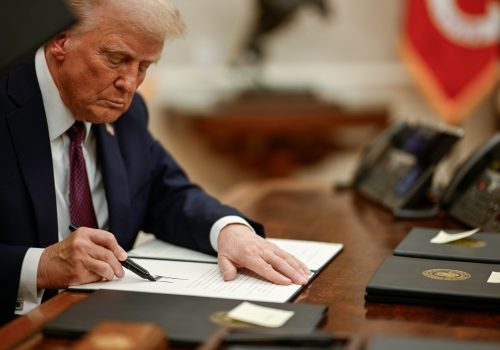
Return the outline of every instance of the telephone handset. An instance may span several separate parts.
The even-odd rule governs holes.
[[[500,134],[496,134],[493,138],[480,147],[460,166],[458,171],[448,185],[441,198],[441,208],[450,216],[456,219],[470,227],[479,227],[486,231],[500,231]]]
[[[407,122],[396,122],[381,135],[375,141],[365,152],[354,176],[353,185],[356,190],[363,195],[393,210],[394,214],[409,217],[418,217],[422,211],[422,207],[429,204],[435,212],[437,208],[434,203],[429,203],[428,193],[432,183],[432,178],[437,164],[450,150],[463,134],[461,129],[435,125],[419,124],[411,124]]]

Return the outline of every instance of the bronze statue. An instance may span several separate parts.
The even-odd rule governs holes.
[[[290,22],[297,11],[303,6],[310,5],[317,9],[322,16],[326,17],[330,11],[327,0],[258,0],[258,10],[257,19],[241,54],[240,61],[247,63],[258,63],[264,58],[263,45],[264,41],[267,36],[278,28]]]

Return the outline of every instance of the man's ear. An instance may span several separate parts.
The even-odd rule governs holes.
[[[55,59],[59,61],[64,61],[65,58],[68,50],[68,44],[69,36],[67,32],[62,32],[57,35],[49,41],[47,45],[50,52]]]

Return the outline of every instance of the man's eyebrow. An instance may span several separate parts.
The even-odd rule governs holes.
[[[128,49],[120,47],[105,47],[101,49],[101,53],[115,55],[119,55],[127,57],[134,57],[130,52]],[[161,56],[161,52],[160,54],[156,55],[150,59],[141,59],[139,60],[147,62],[152,63],[156,63],[160,60]]]
[[[107,54],[115,54],[131,56],[128,50],[124,48],[114,47],[103,47],[102,49],[101,47],[101,52]]]

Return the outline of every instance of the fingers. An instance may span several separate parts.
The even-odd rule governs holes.
[[[305,264],[290,254],[252,232],[246,227],[242,225],[229,225],[220,232],[218,240],[219,264],[222,273],[225,280],[229,280],[234,278],[236,274],[236,266],[240,267],[244,267],[258,274],[264,278],[274,283],[285,285],[292,283],[300,284],[304,285],[308,283],[308,279],[311,273]]]
[[[298,263],[296,258],[289,254],[283,251],[278,254],[274,251],[269,254],[271,255],[264,258],[271,267],[275,270],[283,275],[288,277],[294,283],[304,285],[308,283],[308,279],[309,273],[305,274]]]
[[[93,229],[82,227],[74,232],[64,240],[45,249],[40,260],[37,277],[37,288],[65,288],[70,285],[77,285],[96,281],[104,279],[111,280],[116,276],[121,278],[124,274],[120,261],[126,259],[127,255],[125,251],[118,245],[114,236],[110,233],[106,231]]]
[[[267,280],[280,285],[286,285],[291,284],[292,280],[282,273],[278,272],[276,268],[261,257],[253,257],[248,260],[246,267],[258,274]]]
[[[286,252],[281,249],[276,247],[277,249],[273,252],[277,255],[286,261],[291,267],[305,278],[308,279],[311,274],[311,272],[309,268],[301,261],[294,256]]]
[[[232,280],[236,277],[237,273],[237,269],[236,268],[230,260],[223,256],[219,256],[218,259],[218,264],[222,274],[224,280],[227,281]]]
[[[118,244],[114,235],[104,230],[88,229],[82,228],[84,229],[82,235],[78,240],[76,238],[74,245],[77,246],[81,245],[82,261],[83,265],[90,271],[98,275],[107,280],[112,280],[115,275],[120,278],[123,277],[124,273],[120,261],[127,259],[127,254]]]
[[[85,265],[89,271],[93,272],[107,280],[112,280],[114,276],[121,278],[124,274],[123,268],[121,264],[117,258],[112,251],[101,246],[96,245],[93,249],[89,251],[88,256],[89,258],[84,261]]]
[[[308,278],[310,274],[309,270],[305,265],[292,255],[281,249],[272,243],[262,240],[259,244],[257,249],[247,249],[247,261],[243,265],[270,281],[279,284],[288,284],[292,282],[298,284],[304,285],[308,283]]]
[[[106,248],[113,252],[117,260],[122,261],[127,258],[127,254],[123,248],[119,246],[114,235],[109,232],[102,230],[91,230],[90,233],[90,237],[93,242],[98,245]]]

